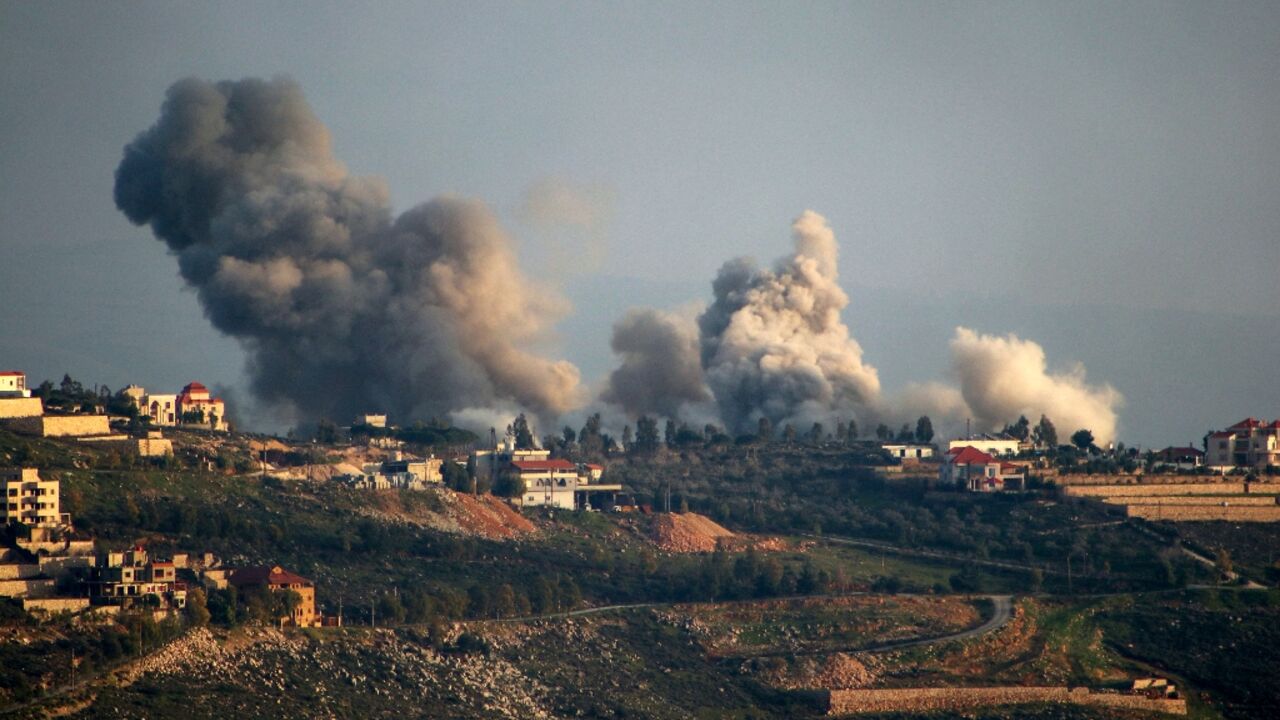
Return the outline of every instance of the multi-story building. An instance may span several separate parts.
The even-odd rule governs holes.
[[[0,371],[0,397],[7,398],[27,398],[31,397],[31,391],[27,386],[25,373],[21,371],[11,370],[7,371]]]
[[[1241,467],[1264,469],[1268,467],[1280,467],[1280,419],[1269,423],[1250,417],[1222,431],[1210,433],[1205,440],[1205,464],[1211,467],[1222,469]]]
[[[0,516],[5,522],[20,522],[31,527],[50,528],[70,526],[70,515],[60,512],[60,481],[41,479],[37,468],[0,468],[0,485],[3,489],[4,497],[3,512]]]
[[[212,397],[209,391],[203,384],[193,381],[184,387],[177,397],[177,413],[180,422],[185,423],[207,424],[210,428],[216,430],[225,429],[226,424],[225,413],[225,405],[221,398]]]
[[[316,612],[314,583],[310,580],[285,570],[279,565],[241,568],[231,571],[228,577],[229,584],[242,592],[264,587],[273,593],[291,591],[298,595],[299,601],[289,615],[277,618],[281,625],[303,627],[315,627],[322,624],[320,615]]]
[[[513,501],[524,507],[551,507],[570,510],[588,506],[588,495],[595,493],[616,493],[621,491],[621,485],[597,483],[603,475],[603,466],[589,464],[577,465],[562,459],[543,459],[539,460],[512,460],[507,471],[516,474],[524,484],[524,492]]]
[[[177,581],[175,562],[153,558],[143,547],[135,547],[125,552],[109,552],[98,555],[90,573],[90,579],[84,582],[88,589],[91,603],[97,605],[112,605],[153,604],[158,607],[177,609],[185,608],[187,589],[185,583]]]
[[[939,484],[946,486],[958,486],[969,491],[982,492],[1022,489],[1025,477],[1023,468],[1004,462],[973,446],[951,448],[944,456],[939,471]]]

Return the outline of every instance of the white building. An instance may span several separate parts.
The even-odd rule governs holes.
[[[604,484],[597,482],[603,475],[603,466],[590,464],[576,465],[564,459],[541,459],[537,460],[517,460],[510,462],[508,472],[515,472],[524,483],[524,493],[514,500],[523,507],[551,507],[570,510],[588,506],[588,495],[594,493],[616,493],[621,491],[621,484]]]
[[[971,447],[993,455],[1016,455],[1020,450],[1020,441],[1015,438],[997,435],[986,434],[975,437],[950,441],[948,450],[953,450],[958,448]]]
[[[142,403],[139,408],[141,413],[150,418],[152,424],[160,426],[174,426],[178,424],[179,417],[177,407],[177,394],[145,394],[142,398]]]
[[[990,492],[1023,488],[1025,476],[1022,468],[1005,462],[975,447],[965,446],[950,449],[943,458],[939,471],[939,484],[946,486],[958,486],[969,491],[980,492]]]
[[[387,428],[387,414],[366,413],[357,416],[353,422],[353,426],[365,426],[377,428]]]
[[[881,445],[881,449],[889,454],[891,457],[899,459],[921,459],[933,457],[935,450],[933,445],[904,443],[885,443]]]
[[[27,385],[25,372],[20,371],[11,370],[7,371],[0,371],[0,397],[9,398],[27,398],[31,397],[31,392]]]
[[[60,512],[60,481],[41,479],[37,468],[0,468],[0,485],[3,489],[4,503],[0,519],[9,522],[20,522],[29,526],[47,528],[65,527],[70,525],[70,516]]]
[[[1262,470],[1270,466],[1280,466],[1280,419],[1269,423],[1250,417],[1222,431],[1211,433],[1206,440],[1205,464],[1216,469],[1229,469],[1235,467],[1248,467]]]

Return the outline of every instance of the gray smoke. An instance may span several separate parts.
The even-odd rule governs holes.
[[[671,418],[683,417],[682,411],[688,404],[705,402],[710,396],[705,384],[699,358],[698,328],[692,317],[648,309],[633,309],[613,326],[611,347],[622,359],[621,365],[611,373],[601,400],[620,405],[629,416],[651,414]]]
[[[830,422],[834,418],[855,416],[863,423],[875,413],[881,387],[875,368],[863,363],[861,349],[840,317],[849,300],[837,281],[837,243],[823,216],[807,210],[792,225],[795,253],[778,261],[772,270],[760,269],[749,259],[732,260],[723,266],[713,284],[714,302],[699,318],[702,366],[724,422],[735,431],[751,431],[760,417],[766,417],[777,427],[793,422],[798,428],[814,421]]]
[[[332,155],[329,135],[292,81],[251,79],[214,83],[189,78],[170,87],[158,122],[128,145],[116,173],[115,203],[134,224],[148,225],[177,257],[182,277],[196,289],[206,315],[219,330],[239,339],[246,349],[254,393],[268,402],[287,404],[310,417],[343,419],[366,409],[383,409],[404,420],[474,407],[516,405],[538,414],[556,415],[579,403],[579,372],[570,362],[546,360],[527,351],[568,308],[561,298],[532,285],[519,271],[509,238],[481,202],[449,197],[431,200],[393,219],[385,186],[379,179],[352,177]]]

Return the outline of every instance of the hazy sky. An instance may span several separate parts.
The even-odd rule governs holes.
[[[124,145],[155,121],[165,88],[180,77],[292,76],[333,134],[335,152],[354,173],[384,176],[398,210],[446,192],[487,201],[519,240],[527,269],[562,285],[576,305],[557,350],[594,379],[608,369],[608,326],[627,305],[706,300],[715,269],[732,255],[769,259],[788,251],[788,223],[806,207],[824,213],[842,242],[842,283],[854,300],[845,317],[889,386],[943,372],[951,324],[1019,333],[1044,343],[1052,363],[1086,362],[1091,380],[1112,382],[1129,400],[1121,415],[1122,437],[1145,443],[1185,442],[1246,415],[1280,415],[1275,367],[1280,335],[1280,3],[364,3],[0,3],[0,366],[22,367],[38,378],[71,372],[85,381],[176,388],[193,377],[234,390],[242,381],[240,350],[210,328],[161,243],[126,221],[111,201],[112,176]],[[560,193],[585,226],[560,228],[524,208],[531,193]]]

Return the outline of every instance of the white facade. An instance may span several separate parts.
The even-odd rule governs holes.
[[[996,455],[1016,455],[1019,451],[1020,442],[1013,438],[1002,438],[990,436],[977,437],[979,438],[952,440],[949,444],[949,450],[966,447],[973,447],[985,453]]]
[[[880,447],[892,457],[899,459],[922,459],[934,456],[934,448],[932,445],[916,444],[901,444],[885,443]]]
[[[143,397],[143,405],[140,409],[142,414],[148,416],[153,424],[161,426],[174,426],[179,423],[177,394],[148,394]]]
[[[354,420],[353,425],[358,426],[365,426],[379,428],[383,428],[387,427],[387,416],[383,414],[366,413],[358,416]]]
[[[31,392],[26,383],[26,374],[20,371],[0,371],[0,397],[20,397],[22,398],[31,397]]]
[[[1248,467],[1263,469],[1269,466],[1280,466],[1280,419],[1269,423],[1251,417],[1222,431],[1210,434],[1206,440],[1205,464],[1218,469],[1227,469],[1235,467]]]

